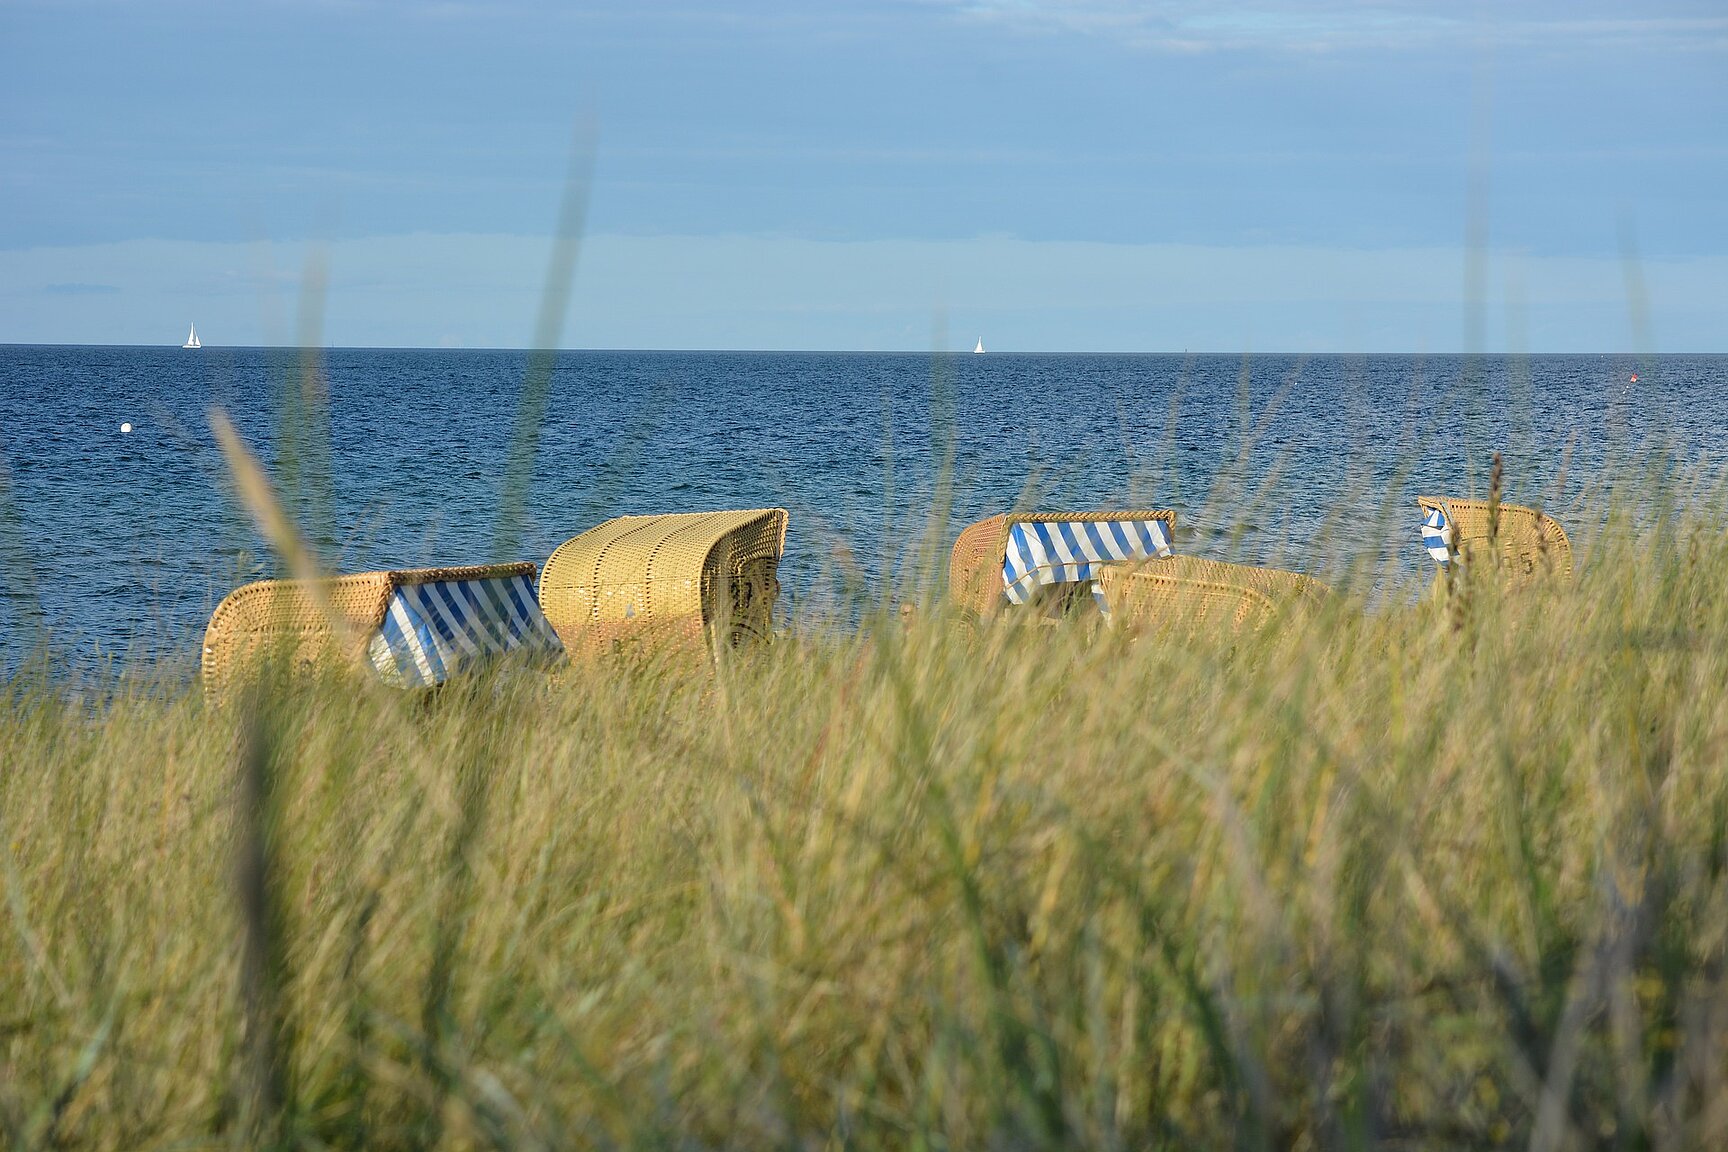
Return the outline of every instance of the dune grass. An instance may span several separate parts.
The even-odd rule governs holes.
[[[25,675],[0,699],[0,858],[7,904],[0,939],[0,1123],[13,1147],[131,1148],[1722,1148],[1728,1137],[1728,546],[1713,498],[1688,511],[1613,517],[1584,543],[1577,584],[1510,595],[1470,578],[1450,598],[1370,611],[1348,595],[1306,622],[1250,635],[1129,635],[1083,626],[977,628],[940,610],[801,630],[707,668],[667,662],[544,671],[506,667],[420,697],[344,681],[275,683],[220,709],[190,691],[126,688],[79,698]]]

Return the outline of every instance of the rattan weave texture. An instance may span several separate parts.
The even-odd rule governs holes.
[[[1262,626],[1284,612],[1314,607],[1331,594],[1326,584],[1299,573],[1189,556],[1176,556],[1134,564],[1108,565],[1098,582],[1113,619],[1131,627],[1169,628],[1179,630],[1229,627],[1233,632]]]
[[[266,654],[279,654],[291,669],[302,670],[333,660],[356,665],[363,659],[367,642],[379,627],[398,587],[445,581],[479,580],[534,575],[536,567],[531,561],[507,564],[379,571],[333,577],[320,582],[324,597],[345,625],[352,651],[338,651],[338,630],[324,613],[302,580],[263,580],[236,588],[216,607],[207,626],[202,650],[201,676],[206,692],[220,698]]]
[[[990,616],[1007,606],[1002,574],[1009,531],[1015,523],[1100,522],[1119,520],[1162,520],[1167,524],[1173,540],[1176,515],[1172,509],[1157,510],[1113,510],[1082,512],[1022,513],[997,515],[972,523],[960,533],[951,551],[949,574],[950,597],[956,604],[980,616]]]
[[[547,561],[539,581],[541,609],[572,655],[614,652],[624,646],[653,643],[696,644],[711,636],[723,644],[769,635],[778,588],[777,571],[789,520],[784,508],[618,517],[560,544]]]
[[[1498,573],[1509,586],[1524,586],[1547,578],[1571,579],[1574,572],[1572,548],[1564,529],[1550,517],[1530,507],[1504,503],[1498,504]],[[1490,502],[1483,500],[1419,496],[1416,501],[1424,511],[1440,509],[1452,527],[1453,550],[1463,557],[1466,564],[1482,565],[1484,557],[1492,557]]]

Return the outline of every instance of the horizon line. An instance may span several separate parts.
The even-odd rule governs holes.
[[[203,352],[216,351],[346,351],[555,353],[756,355],[1035,356],[1217,356],[1243,357],[1274,356],[1520,357],[1541,356],[1620,356],[1642,358],[1698,356],[1728,356],[1728,351],[1686,350],[1643,351],[1623,349],[1476,351],[1305,349],[1228,350],[1210,349],[1154,350],[1096,349],[1011,349],[980,354],[971,349],[761,348],[646,347],[577,347],[402,345],[383,344],[343,345],[262,344],[227,345],[204,343],[197,349],[188,349],[176,344],[27,341],[0,341],[0,348],[113,349]]]

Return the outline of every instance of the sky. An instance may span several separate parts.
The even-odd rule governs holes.
[[[1728,12],[1719,1],[1435,0],[819,0],[410,3],[405,0],[0,0],[0,342],[176,344],[194,320],[207,344],[508,347],[907,349],[985,345],[1000,351],[1728,351]],[[552,327],[537,321],[561,218],[581,241],[567,307]]]

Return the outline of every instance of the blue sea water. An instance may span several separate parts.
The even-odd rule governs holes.
[[[1423,560],[1408,497],[1416,492],[1482,492],[1493,451],[1505,453],[1508,498],[1564,511],[1590,499],[1605,467],[1646,462],[1652,436],[1689,458],[1708,457],[1728,429],[1728,356],[1538,357],[824,354],[816,353],[562,352],[554,359],[519,544],[508,557],[493,554],[506,466],[530,357],[524,351],[324,350],[311,359],[327,401],[328,454],[296,416],[308,362],[295,350],[0,346],[0,584],[0,663],[10,664],[46,630],[55,651],[75,662],[103,653],[139,660],[189,657],[211,609],[236,584],[275,573],[274,562],[233,497],[207,415],[220,406],[272,470],[329,560],[345,570],[544,558],[562,540],[612,514],[782,505],[793,513],[783,577],[787,614],[828,603],[843,577],[869,586],[893,579],[911,544],[930,530],[944,461],[952,460],[952,509],[936,530],[944,546],[966,521],[1016,507],[1175,506],[1182,550],[1319,570],[1344,550],[1405,558],[1413,581]],[[1371,514],[1392,500],[1390,521]]]

